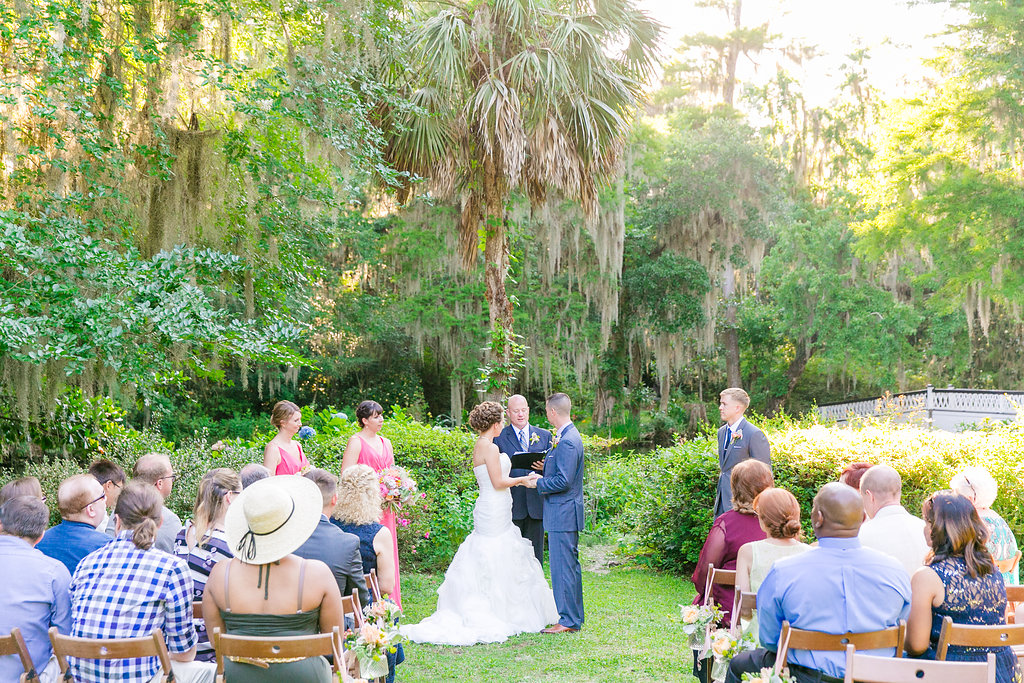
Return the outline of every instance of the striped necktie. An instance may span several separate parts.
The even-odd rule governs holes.
[[[528,451],[528,443],[526,435],[526,428],[519,430],[519,438],[522,449],[524,452]]]

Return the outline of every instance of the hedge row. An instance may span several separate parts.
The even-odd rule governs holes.
[[[1024,467],[1024,428],[1018,425],[1000,425],[987,430],[960,434],[924,430],[904,425],[872,424],[854,429],[778,422],[765,430],[771,444],[776,485],[791,490],[801,503],[803,524],[810,537],[809,514],[814,494],[825,483],[836,480],[846,465],[858,461],[891,464],[903,477],[903,504],[909,511],[919,515],[922,501],[934,491],[948,487],[951,476],[967,465],[987,466],[999,484],[999,494],[993,508],[1005,518],[1019,539],[1024,531]],[[588,489],[596,522],[612,526],[625,535],[627,550],[653,566],[686,572],[695,564],[712,520],[711,512],[718,472],[715,440],[708,437],[641,455],[609,459],[591,469]]]

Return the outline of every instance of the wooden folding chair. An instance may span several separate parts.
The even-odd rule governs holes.
[[[707,578],[704,595],[704,604],[708,604],[712,593],[712,586],[716,584],[726,586],[735,586],[736,580],[736,570],[716,569],[713,563],[709,563]]]
[[[995,683],[996,670],[995,655],[989,652],[986,662],[950,662],[913,659],[899,659],[856,654],[854,645],[850,644],[847,649],[844,683]]]
[[[358,592],[355,588],[352,595],[346,595],[342,596],[343,617],[351,614],[353,618],[353,623],[357,629],[361,627],[364,621],[361,607],[358,596]]]
[[[203,605],[202,600],[197,600],[192,602],[192,610],[193,620],[203,620]]]
[[[949,646],[986,647],[1020,646],[1024,644],[1024,624],[969,625],[955,624],[949,616],[943,618],[939,639],[936,648],[936,660],[945,660]]]
[[[1007,623],[1011,624],[1018,623],[1024,623],[1024,614],[1021,615],[1021,619],[1017,620],[1016,611],[1024,601],[1024,586],[1016,585],[1006,585],[1007,603]]]
[[[11,629],[10,635],[0,636],[0,656],[17,655],[21,662],[24,672],[18,679],[18,683],[36,682],[39,680],[25,642],[19,628],[15,627]]]
[[[366,582],[368,588],[374,601],[378,601],[382,599],[382,595],[379,584],[375,567],[371,568],[369,573],[364,575]]]
[[[736,591],[731,616],[730,631],[734,634],[736,634],[741,625],[741,619],[751,619],[756,609],[756,592]]]
[[[74,681],[66,658],[71,657],[96,660],[129,659],[149,657],[158,657],[162,673],[160,683],[173,683],[174,677],[171,662],[161,629],[157,629],[149,636],[124,639],[101,639],[81,638],[61,635],[54,626],[48,632],[64,681]]]
[[[862,650],[870,650],[888,648],[895,648],[895,658],[902,657],[906,630],[906,620],[900,620],[897,626],[877,631],[856,633],[834,634],[792,628],[787,620],[783,622],[780,637],[775,669],[776,674],[781,673],[786,665],[789,650],[826,651],[845,651],[850,644]]]
[[[1019,549],[1015,554],[1015,555],[1004,560],[997,560],[995,563],[998,569],[1002,573],[1008,573],[1014,571],[1020,561],[1022,553]]]
[[[346,666],[340,628],[336,625],[331,632],[308,635],[283,637],[279,636],[267,637],[260,637],[225,634],[218,628],[214,629],[211,640],[215,650],[216,662],[216,683],[224,683],[224,663],[225,659],[261,666],[279,661],[292,661],[318,656],[333,657],[332,667],[336,678],[341,681],[341,672]]]

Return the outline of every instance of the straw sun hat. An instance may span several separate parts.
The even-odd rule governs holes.
[[[296,550],[311,536],[321,518],[323,504],[320,490],[314,482],[299,475],[271,476],[256,482],[245,489],[229,507],[225,519],[225,529],[229,547],[238,559],[248,564],[261,565],[277,561]]]

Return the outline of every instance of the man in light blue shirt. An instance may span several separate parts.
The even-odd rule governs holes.
[[[48,523],[49,511],[42,501],[29,495],[8,500],[0,509],[0,523],[4,527],[0,536],[0,604],[0,634],[8,634],[14,626],[21,630],[34,666],[43,683],[55,681],[59,673],[48,636],[48,629],[55,625],[62,634],[70,634],[70,575],[64,564],[43,554],[34,548],[42,537]],[[24,671],[17,655],[0,656],[0,681],[16,681]]]
[[[857,535],[864,518],[863,504],[858,491],[844,484],[835,482],[824,485],[815,498],[811,518],[819,547],[798,556],[782,559],[775,563],[758,590],[757,599],[760,642],[764,648],[743,653],[732,660],[725,683],[738,683],[743,673],[759,671],[774,664],[783,620],[795,628],[837,634],[876,631],[894,626],[909,615],[911,594],[909,577],[898,561],[878,551],[861,546]],[[843,680],[846,652],[789,650],[787,658],[791,673],[799,683],[834,683]],[[894,649],[866,651],[877,656],[894,656]]]

